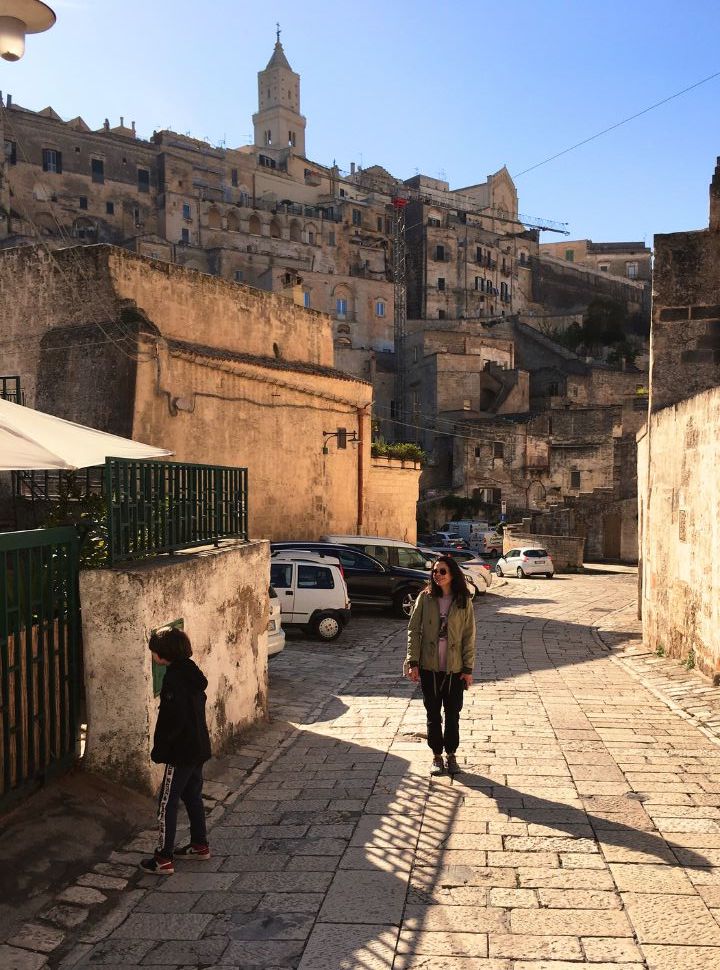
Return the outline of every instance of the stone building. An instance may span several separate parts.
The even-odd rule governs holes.
[[[646,428],[638,437],[638,477],[640,500],[640,525],[641,605],[644,637],[647,647],[695,664],[712,677],[720,674],[720,583],[715,565],[719,527],[720,490],[717,473],[720,462],[720,157],[710,185],[709,227],[705,230],[656,235],[650,373],[650,411]]]
[[[368,383],[334,368],[332,322],[328,316],[296,306],[280,297],[167,263],[143,258],[116,247],[99,245],[48,252],[40,247],[21,247],[0,253],[3,373],[20,376],[28,405],[65,418],[172,450],[177,460],[249,468],[249,519],[252,538],[316,538],[325,533],[361,533],[383,520],[392,534],[414,539],[419,466],[390,469],[370,457],[372,389]],[[326,433],[342,427],[357,444],[341,449]]]
[[[587,239],[540,244],[540,255],[550,257],[594,270],[612,276],[648,282],[652,280],[652,250],[642,242],[613,242],[595,243],[591,240]]]

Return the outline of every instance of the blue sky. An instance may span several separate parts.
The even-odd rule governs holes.
[[[720,4],[715,0],[604,0],[509,0],[498,2],[371,0],[353,5],[313,0],[251,4],[241,0],[49,0],[59,19],[47,34],[30,37],[25,58],[15,65],[0,61],[0,89],[28,108],[39,109],[50,103],[65,119],[81,114],[92,127],[101,127],[104,118],[134,120],[142,138],[163,126],[234,147],[249,142],[257,96],[256,75],[272,54],[276,19],[281,23],[283,44],[292,68],[301,74],[301,107],[307,118],[308,156],[325,164],[380,164],[402,179],[419,172],[448,179],[453,188],[476,183],[506,163],[513,175],[719,70]],[[708,215],[708,187],[720,148],[720,77],[626,125],[517,179],[521,213],[567,223],[572,238],[652,240],[653,234],[706,227]],[[545,234],[546,242],[563,238]]]

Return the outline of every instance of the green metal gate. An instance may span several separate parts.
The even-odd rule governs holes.
[[[51,774],[74,762],[78,750],[80,679],[80,628],[78,582],[78,538],[74,528],[67,527],[0,534],[0,809]]]

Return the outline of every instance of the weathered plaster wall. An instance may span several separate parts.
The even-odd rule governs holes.
[[[524,546],[536,546],[546,548],[552,558],[556,573],[571,570],[581,569],[583,565],[585,537],[544,535],[531,532],[529,528],[531,523],[531,519],[524,519],[522,524],[512,524],[505,527],[503,538],[503,555],[512,549]]]
[[[151,359],[138,363],[136,406],[133,432],[136,439],[162,443],[174,452],[175,460],[247,467],[249,479],[249,523],[252,538],[289,539],[315,538],[324,533],[356,533],[358,522],[358,462],[369,459],[369,434],[363,437],[361,425],[372,396],[370,385],[316,369],[302,371],[252,359],[247,360],[186,344],[149,341]],[[342,427],[362,440],[362,446],[338,449],[335,437],[327,441],[328,454],[323,454],[324,433]]]
[[[147,643],[152,630],[181,617],[193,645],[193,658],[208,678],[207,713],[214,753],[220,752],[236,734],[267,715],[267,660],[265,640],[261,636],[267,624],[267,589],[269,581],[269,553],[267,543],[228,543],[217,549],[209,548],[123,568],[83,571],[80,578],[88,733],[85,760],[90,769],[139,790],[154,791],[162,769],[150,762],[150,754],[158,701],[153,695],[152,662]]]
[[[421,468],[419,463],[382,458],[374,458],[371,462],[367,488],[366,516],[364,534],[401,539],[415,544],[417,537],[416,514]]]
[[[638,442],[638,478],[641,500],[642,615],[645,644],[652,650],[662,647],[667,655],[683,660],[693,651],[697,666],[708,675],[720,674],[720,566],[716,555],[720,538],[720,487],[716,470],[720,465],[720,387],[716,387],[650,416],[648,431]]]

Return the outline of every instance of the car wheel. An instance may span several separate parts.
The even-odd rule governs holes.
[[[342,624],[334,614],[330,613],[324,613],[316,617],[312,623],[312,629],[315,635],[320,639],[326,642],[334,641],[340,634],[343,628]]]
[[[500,577],[504,576],[501,568],[499,564],[495,566],[495,573]]]
[[[394,604],[394,611],[397,616],[403,618],[409,618],[413,608],[418,591],[414,591],[411,589],[407,589],[395,595]]]
[[[554,578],[554,573],[547,573],[545,578],[552,579]]]
[[[517,578],[522,579],[526,578],[526,575],[522,567],[518,567],[517,570]]]

